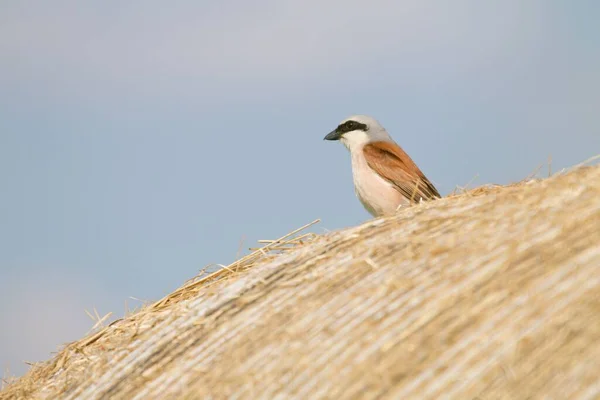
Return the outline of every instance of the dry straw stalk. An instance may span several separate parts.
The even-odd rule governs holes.
[[[443,397],[461,399],[530,398],[591,399],[600,397],[600,167],[582,167],[544,179],[503,187],[486,187],[407,208],[391,218],[370,220],[360,226],[321,236],[301,235],[301,229],[276,241],[266,241],[266,247],[211,275],[190,281],[169,296],[68,346],[51,360],[33,367],[28,374],[0,392],[0,398],[98,399],[201,398],[294,398],[305,399],[338,398],[433,399]]]

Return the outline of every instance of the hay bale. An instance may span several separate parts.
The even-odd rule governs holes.
[[[600,396],[600,167],[584,167],[552,178],[505,187],[485,188],[408,208],[389,218],[371,220],[360,226],[319,237],[292,251],[258,260],[256,255],[210,278],[191,282],[165,299],[67,347],[51,361],[34,367],[28,374],[0,393],[1,398],[97,399],[200,398],[359,398],[419,399],[440,398],[529,398],[592,399]],[[280,247],[286,239],[270,245]]]

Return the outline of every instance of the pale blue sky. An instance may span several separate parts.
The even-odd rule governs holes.
[[[233,262],[243,236],[246,249],[262,238],[275,238],[318,217],[323,221],[316,231],[351,226],[370,218],[354,197],[348,153],[339,143],[322,142],[322,137],[348,115],[360,113],[374,115],[414,159],[444,195],[478,175],[473,184],[506,183],[524,178],[551,155],[555,171],[600,153],[600,24],[600,3],[593,1],[368,1],[172,1],[2,1],[0,7],[0,367],[20,375],[26,368],[21,361],[45,360],[62,343],[79,338],[93,325],[84,309],[121,316],[130,296],[153,301],[173,290],[207,264]]]

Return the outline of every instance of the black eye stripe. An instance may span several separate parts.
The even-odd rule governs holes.
[[[338,133],[342,134],[353,131],[358,130],[366,131],[367,130],[367,126],[366,125],[356,121],[350,120],[350,121],[343,122],[345,123],[339,125],[336,130]]]

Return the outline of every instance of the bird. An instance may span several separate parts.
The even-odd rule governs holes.
[[[395,142],[387,131],[375,118],[365,115],[354,115],[342,121],[335,129],[325,136],[323,140],[334,141],[339,141],[350,151],[355,193],[365,209],[374,217],[387,216],[395,213],[402,207],[408,206],[425,201],[433,200],[441,197],[438,191],[403,149]]]

